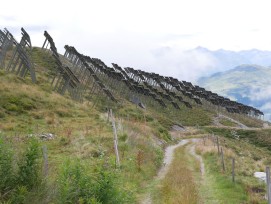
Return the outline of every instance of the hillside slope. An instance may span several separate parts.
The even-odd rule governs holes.
[[[99,59],[86,56],[81,54],[73,47],[65,46],[66,51],[64,55],[58,54],[51,36],[45,31],[46,40],[50,42],[50,50],[29,47],[22,51],[20,45],[15,50],[24,53],[21,64],[16,64],[17,59],[12,62],[13,68],[0,66],[0,177],[5,179],[0,179],[0,201],[14,203],[136,203],[144,192],[145,187],[153,179],[163,160],[164,148],[180,139],[180,132],[192,136],[204,132],[203,126],[213,127],[213,121],[218,112],[226,114],[236,118],[247,126],[254,127],[262,127],[263,122],[255,118],[259,116],[259,110],[221,98],[217,94],[208,92],[187,82],[168,77],[129,68],[123,69],[116,64],[112,64],[114,68],[108,67]],[[5,60],[11,62],[12,52],[15,48],[11,42]],[[169,133],[173,126],[181,131],[174,135]],[[30,39],[27,33],[22,29],[25,39]],[[227,106],[219,107],[219,102],[224,101]],[[31,60],[32,67],[24,66]],[[120,156],[120,166],[117,161],[116,155]],[[250,117],[248,110],[252,111],[254,117]],[[110,108],[113,112],[113,118],[109,113]],[[225,127],[230,123],[224,121]],[[27,75],[26,70],[33,74]]]
[[[162,163],[164,147],[176,141],[168,132],[173,124],[181,124],[190,126],[211,124],[214,113],[198,107],[191,109],[183,109],[177,114],[169,114],[168,110],[163,111],[156,108],[143,109],[125,100],[112,106],[116,121],[121,169],[116,168],[112,125],[103,98],[99,98],[99,93],[94,93],[91,99],[82,103],[72,100],[68,94],[62,96],[52,90],[46,72],[53,64],[42,51],[38,48],[33,48],[33,58],[36,70],[37,83],[33,84],[30,77],[22,78],[0,69],[0,155],[1,175],[5,175],[7,179],[0,182],[0,202],[9,201],[13,203],[64,203],[68,201],[75,202],[96,203],[135,203],[145,186],[156,174]],[[45,146],[48,155],[42,158],[42,150]],[[36,179],[32,184],[28,185],[34,174]],[[22,181],[18,180],[21,174],[25,175]],[[92,193],[92,187],[98,188]],[[11,56],[9,52],[7,59]],[[90,182],[85,182],[86,178]]]

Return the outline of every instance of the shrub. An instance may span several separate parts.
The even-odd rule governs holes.
[[[108,171],[104,169],[102,169],[98,171],[97,182],[96,195],[99,202],[104,203],[111,203],[118,204],[130,202],[133,200],[132,196],[127,193],[126,191],[119,189],[117,182],[117,178],[115,173]]]
[[[0,137],[0,178],[0,194],[3,195],[13,188],[14,184],[14,179],[13,168],[12,164],[13,152],[10,147],[6,144],[4,142],[2,137]]]
[[[61,203],[68,203],[66,202],[74,203],[78,203],[79,201],[83,203],[92,198],[93,198],[94,192],[92,189],[92,180],[90,176],[84,173],[85,170],[84,170],[83,166],[78,163],[73,163],[69,161],[64,164],[60,173],[59,180],[58,179],[59,197],[58,202]]]
[[[21,161],[19,164],[18,181],[20,186],[26,186],[28,190],[32,189],[38,182],[40,178],[39,171],[39,164],[38,159],[40,155],[40,148],[39,144],[37,140],[32,138],[30,141],[26,151],[25,152]]]
[[[162,137],[165,141],[169,141],[172,140],[170,135],[168,131],[168,130],[161,126],[158,128],[158,130],[160,137],[161,139]]]
[[[33,189],[41,184],[41,181],[39,171],[40,170],[39,165],[39,155],[40,157],[39,151],[40,147],[38,142],[33,137],[29,142],[24,153],[17,156],[21,159],[19,161],[15,160],[13,154],[14,150],[12,148],[8,143],[4,141],[3,137],[0,137],[0,196],[0,203],[4,201],[8,203],[23,203],[29,192],[33,190]]]
[[[59,194],[58,199],[58,203],[106,203],[119,204],[128,202],[128,197],[125,191],[122,193],[119,188],[116,182],[116,178],[114,173],[107,170],[103,169],[98,170],[97,174],[91,174],[84,164],[82,164],[77,161],[67,161],[62,167],[59,177],[58,184]]]

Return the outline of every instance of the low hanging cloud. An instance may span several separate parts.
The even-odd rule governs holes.
[[[216,71],[217,71],[217,66],[218,62],[213,56],[200,50],[195,49],[189,50],[183,50],[179,48],[164,47],[159,49],[151,51],[155,60],[154,65],[155,69],[154,70],[159,73],[168,76],[173,76],[181,80],[185,80],[195,82],[199,77],[206,76]]]
[[[256,87],[252,87],[249,94],[249,99],[250,97],[251,101],[262,101],[271,100],[271,85],[267,85],[267,86]]]

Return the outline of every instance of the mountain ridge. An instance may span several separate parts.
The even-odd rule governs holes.
[[[222,72],[218,72],[208,77],[202,77],[196,82],[201,86],[209,90],[213,91],[237,101],[246,104],[255,106],[260,109],[263,109],[264,113],[267,114],[268,120],[270,120],[271,106],[269,106],[269,102],[271,98],[270,90],[271,78],[271,69],[267,67],[256,65],[243,64],[232,69]]]
[[[212,57],[218,69],[218,71],[222,71],[231,69],[234,67],[242,65],[258,65],[266,67],[270,67],[271,65],[271,51],[265,50],[254,49],[235,51],[222,49],[214,50],[208,50],[210,49],[203,47],[199,46],[193,49],[191,49],[202,54],[205,54]]]

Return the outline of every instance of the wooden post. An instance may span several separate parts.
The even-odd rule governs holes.
[[[112,109],[109,110],[108,108],[107,113],[107,122],[109,122],[110,114],[110,110]]]
[[[43,169],[43,173],[44,177],[47,177],[48,173],[48,160],[47,149],[46,145],[43,145],[42,150],[44,162]]]
[[[224,158],[223,149],[221,147],[221,153],[222,167],[224,173],[225,171],[225,167]]]
[[[143,158],[142,152],[140,149],[137,154],[137,163],[138,171],[141,171],[141,167]]]
[[[232,181],[235,182],[235,158],[232,158]]]
[[[266,167],[266,176],[267,188],[266,192],[267,190],[268,204],[271,204],[271,196],[270,192],[271,194],[270,189],[270,167]]]
[[[220,148],[219,145],[219,141],[218,136],[216,136],[216,140],[218,152],[218,156],[220,152],[219,153]]]
[[[144,117],[144,125],[146,125],[146,121],[145,110],[143,111]]]
[[[112,122],[113,131],[114,135],[114,146],[116,157],[116,163],[117,167],[120,167],[120,162],[118,150],[118,143],[117,132],[115,124],[115,121],[113,116],[112,109],[110,109],[110,114]]]

